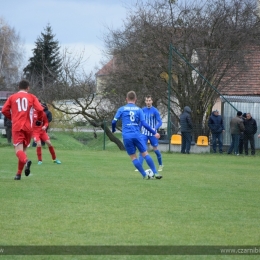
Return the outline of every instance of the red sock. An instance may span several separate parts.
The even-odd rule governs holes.
[[[50,152],[52,157],[52,160],[55,160],[56,159],[56,155],[54,149],[54,147],[52,146],[50,146],[49,149]]]
[[[42,161],[42,148],[41,147],[37,147],[36,151],[38,159],[38,161]]]
[[[18,163],[18,169],[17,174],[21,175],[22,172],[24,167],[25,163],[24,163],[19,160]]]
[[[27,160],[27,156],[25,152],[21,150],[19,150],[18,152],[17,150],[16,156],[17,156],[19,161],[25,164]]]

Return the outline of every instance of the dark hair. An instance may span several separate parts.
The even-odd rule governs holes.
[[[131,101],[134,101],[136,98],[136,93],[133,91],[129,91],[127,94],[127,99]]]
[[[241,116],[242,114],[241,110],[240,112],[239,110],[237,113],[237,116]]]
[[[151,95],[146,95],[145,98],[148,99],[150,98],[152,101],[153,99]]]
[[[19,89],[24,89],[24,90],[28,88],[30,84],[29,81],[28,81],[24,79],[20,81],[19,84]]]

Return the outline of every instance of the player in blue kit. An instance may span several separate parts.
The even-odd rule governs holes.
[[[153,102],[151,95],[147,95],[145,98],[145,102],[146,106],[142,109],[144,113],[146,123],[154,130],[157,131],[162,124],[162,121],[159,112],[156,108],[152,106]],[[163,167],[162,161],[162,157],[161,153],[158,149],[158,140],[153,134],[143,127],[142,128],[141,130],[144,143],[147,144],[148,140],[149,140],[154,152],[155,152],[159,165],[159,167],[158,171],[162,171]],[[143,162],[143,158],[140,153],[139,158],[139,160],[142,165]]]
[[[158,140],[161,136],[154,130],[145,122],[145,118],[142,109],[135,105],[136,99],[137,99],[136,94],[133,90],[127,93],[126,100],[127,104],[119,108],[112,122],[112,132],[114,133],[116,130],[116,124],[119,119],[123,120],[122,121],[122,135],[124,144],[127,152],[131,159],[133,164],[138,170],[142,175],[144,179],[151,179],[146,173],[136,155],[136,148],[137,148],[155,175],[155,179],[160,179],[163,177],[158,174],[153,161],[151,157],[148,153],[146,148],[146,144],[142,141],[142,135],[140,131],[140,125],[144,127],[154,135]]]

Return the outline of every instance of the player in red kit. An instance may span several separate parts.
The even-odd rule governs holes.
[[[61,164],[61,163],[56,157],[55,151],[53,146],[52,145],[49,137],[46,131],[46,130],[48,127],[48,119],[45,113],[43,113],[43,117],[39,116],[40,113],[39,112],[35,110],[33,114],[33,119],[34,117],[33,124],[33,139],[36,144],[36,151],[38,159],[38,165],[41,165],[42,163],[42,144],[41,146],[42,141],[46,143],[48,146],[49,151],[51,155],[53,162],[57,164]]]
[[[21,80],[19,83],[19,91],[9,97],[2,108],[2,113],[8,118],[12,121],[12,131],[13,143],[15,150],[16,155],[18,158],[18,170],[14,180],[21,180],[21,174],[25,165],[25,174],[27,177],[30,173],[30,167],[32,163],[27,157],[26,152],[27,147],[29,146],[32,135],[33,127],[32,129],[33,119],[33,109],[37,110],[41,119],[44,113],[43,108],[38,100],[38,98],[32,94],[28,93],[30,83],[26,80]]]

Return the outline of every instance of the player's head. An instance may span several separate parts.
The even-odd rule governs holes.
[[[237,114],[238,117],[242,117],[242,114],[244,114],[240,111],[238,111]]]
[[[136,94],[134,91],[129,91],[127,94],[126,98],[127,102],[134,103],[135,103],[136,99],[137,99]]]
[[[20,81],[18,86],[20,90],[28,90],[30,85],[29,81],[28,81],[24,79]]]
[[[146,95],[145,99],[145,103],[148,108],[152,107],[153,101],[152,96],[150,95]]]

